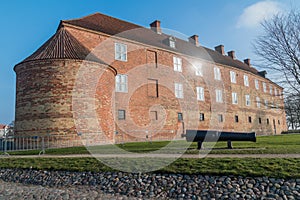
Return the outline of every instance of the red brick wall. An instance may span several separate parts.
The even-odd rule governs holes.
[[[113,137],[114,127],[110,125],[113,124],[112,105],[112,91],[114,87],[114,80],[115,72],[105,65],[99,64],[93,62],[70,60],[49,60],[45,61],[36,61],[24,63],[15,67],[17,78],[16,111],[15,125],[17,136],[54,135],[64,137],[71,136],[75,140],[80,140],[81,138],[76,136],[79,131],[83,137],[86,134],[93,134],[97,136],[98,140],[105,142],[111,141]],[[94,85],[94,93],[86,92],[85,88],[90,88]],[[102,131],[99,127],[103,127]],[[95,79],[95,75],[98,75]]]
[[[285,112],[281,109],[264,109],[263,99],[267,99],[270,105],[270,102],[277,102],[282,109],[284,100],[269,93],[269,84],[281,91],[278,86],[266,79],[246,71],[182,55],[169,51],[116,38],[109,38],[108,36],[68,27],[68,31],[103,61],[112,66],[120,74],[128,74],[128,93],[114,93],[115,84],[113,71],[105,69],[103,75],[97,83],[95,92],[91,88],[90,99],[96,98],[96,107],[91,106],[89,101],[83,101],[79,106],[82,112],[96,110],[97,116],[92,114],[87,116],[91,121],[79,120],[83,132],[104,132],[109,140],[117,142],[124,140],[146,140],[146,136],[156,139],[171,139],[175,137],[179,138],[182,131],[182,123],[177,121],[177,113],[182,112],[186,129],[221,129],[227,131],[238,131],[245,132],[254,131],[260,134],[274,134],[274,127],[273,120],[275,120],[277,134],[287,129],[285,117]],[[57,134],[75,134],[77,130],[73,119],[74,109],[72,105],[72,93],[81,61],[67,61],[38,61],[25,63],[16,67],[17,81],[16,120],[17,134],[40,134],[49,132]],[[114,45],[116,41],[126,44],[128,49],[127,62],[114,60]],[[184,99],[177,99],[174,94],[174,82],[182,83],[184,87]],[[183,59],[182,72],[173,72],[173,55]],[[196,100],[196,86],[205,87],[205,102]],[[223,103],[215,103],[215,88],[223,89]],[[88,80],[94,80],[100,73],[96,70],[91,70],[83,76]],[[213,67],[217,66],[221,69],[222,81],[214,80]],[[193,66],[201,63],[203,67],[203,77],[196,76]],[[118,109],[126,110],[126,120],[117,119]],[[230,83],[230,71],[235,71],[237,75],[237,84]],[[238,104],[233,106],[231,94],[233,91],[238,93]],[[245,94],[251,94],[251,106],[245,106]],[[244,74],[248,74],[250,87],[245,87],[243,78]],[[261,100],[261,108],[257,108],[255,100],[257,95]],[[205,120],[199,122],[199,112],[205,113]],[[218,114],[223,114],[224,122],[219,123],[217,119]],[[254,79],[259,79],[259,90],[255,90]],[[263,93],[262,82],[267,82],[267,93]],[[239,115],[239,123],[234,122],[234,115]],[[247,122],[250,115],[253,123]],[[258,124],[258,117],[262,120],[262,124]],[[98,64],[92,63],[85,63],[92,66]],[[159,88],[154,84],[157,79]],[[153,95],[157,89],[158,96]],[[268,118],[270,123],[266,124]],[[153,117],[154,112],[157,118]]]

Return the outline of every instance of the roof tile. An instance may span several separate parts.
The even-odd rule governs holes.
[[[36,60],[53,59],[69,59],[86,60],[98,62],[103,63],[103,61],[102,61],[95,56],[85,47],[73,36],[64,28],[60,28],[53,36],[36,51],[30,56],[23,61],[22,60],[22,64],[24,62]]]
[[[114,35],[135,41],[174,51],[184,54],[196,57],[207,60],[241,69],[251,72],[255,74],[260,75],[256,69],[252,67],[250,67],[245,63],[225,55],[221,55],[220,53],[208,48],[200,46],[198,47],[191,43],[182,39],[176,38],[176,49],[169,47],[164,41],[168,39],[171,35],[163,34],[158,34],[151,30],[138,25],[134,24],[118,19],[100,13],[96,13],[79,19],[70,20],[66,20],[62,21],[62,24],[68,24],[99,32],[102,32],[110,35]]]

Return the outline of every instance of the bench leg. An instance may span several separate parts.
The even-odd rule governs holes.
[[[201,141],[197,142],[198,145],[197,149],[199,150],[203,149],[203,143],[204,142]]]
[[[231,140],[228,140],[227,143],[228,149],[233,149],[232,143]]]

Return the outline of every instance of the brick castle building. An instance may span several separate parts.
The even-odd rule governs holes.
[[[151,23],[149,29],[102,14],[98,13],[78,19],[61,21],[55,34],[33,54],[20,63],[16,65],[14,69],[17,75],[16,113],[15,126],[17,135],[66,135],[78,138],[90,134],[94,141],[111,142],[142,140],[150,137],[154,140],[178,138],[184,129],[209,129],[242,132],[254,131],[258,134],[279,134],[287,129],[282,92],[282,88],[265,77],[266,71],[259,72],[250,64],[250,59],[246,59],[242,62],[236,59],[234,50],[225,54],[223,45],[219,45],[213,50],[200,45],[197,34],[185,40],[164,33],[158,20]]]

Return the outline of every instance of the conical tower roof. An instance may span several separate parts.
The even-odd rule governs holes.
[[[38,60],[57,59],[66,59],[85,60],[97,62],[104,64],[104,62],[99,59],[92,53],[83,45],[70,33],[63,27],[61,27],[55,34],[36,51],[30,56],[25,59],[21,63],[25,62]]]

